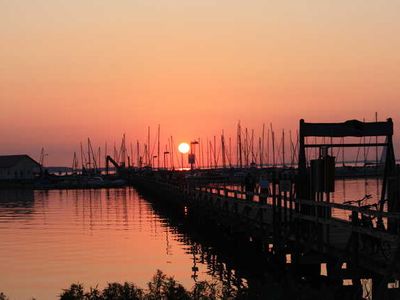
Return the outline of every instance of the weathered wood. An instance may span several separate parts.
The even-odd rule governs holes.
[[[370,271],[385,275],[399,248],[400,239],[398,235],[375,228],[364,227],[356,222],[332,217],[330,210],[336,209],[353,215],[353,219],[358,219],[360,214],[380,217],[386,219],[392,218],[396,220],[400,219],[400,213],[382,212],[370,209],[343,204],[297,199],[290,192],[289,196],[276,194],[275,199],[269,197],[268,202],[264,204],[257,202],[260,195],[256,193],[245,192],[231,188],[216,186],[202,186],[198,187],[186,185],[180,186],[155,178],[142,178],[139,181],[150,189],[157,190],[162,194],[172,194],[177,196],[172,197],[174,201],[188,206],[194,210],[202,211],[208,217],[213,219],[220,226],[230,227],[235,224],[235,231],[240,231],[251,236],[256,236],[262,240],[271,240],[282,248],[288,243],[301,244],[309,249],[331,257],[343,258],[348,257],[357,253],[357,265]],[[386,244],[389,253],[383,253],[381,248],[376,252],[362,252],[363,241],[366,237]],[[302,236],[307,228],[311,228],[309,236],[315,235],[311,242]],[[305,204],[311,209],[306,213],[298,208]],[[358,247],[354,248],[348,246],[351,241]],[[399,272],[397,265],[393,265],[394,271]],[[245,200],[253,197],[255,201]]]
[[[320,148],[324,147],[333,148],[346,148],[365,147],[381,147],[388,146],[388,144],[386,143],[351,143],[339,144],[327,143],[325,144],[305,144],[304,147],[307,148]]]
[[[312,206],[317,206],[330,208],[334,208],[350,212],[356,211],[354,212],[362,213],[366,215],[387,218],[392,218],[400,221],[400,213],[390,212],[383,212],[376,210],[344,204],[329,202],[330,203],[324,202],[320,202],[309,200],[299,199],[291,200],[299,204],[304,204]],[[227,195],[232,194],[236,194],[237,196],[242,195],[241,199],[245,198],[246,193],[240,191],[215,187],[215,189],[219,191],[219,193],[226,193]],[[253,193],[256,200],[261,195]]]
[[[312,123],[300,122],[300,130],[301,134],[305,137],[309,136],[322,137],[341,137],[352,136],[356,137],[371,136],[386,136],[393,135],[393,124],[391,118],[386,122],[363,122],[356,120],[351,120],[341,123]]]
[[[313,206],[317,206],[333,208],[351,212],[356,212],[371,216],[378,216],[386,218],[391,218],[395,219],[400,220],[400,213],[388,212],[383,212],[375,210],[359,207],[354,206],[345,204],[320,202],[312,201],[313,200],[296,199],[295,202],[301,204],[305,204]]]

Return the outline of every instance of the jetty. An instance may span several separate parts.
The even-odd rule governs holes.
[[[396,163],[393,146],[393,121],[389,119],[384,122],[362,122],[354,120],[341,123],[307,123],[301,119],[299,126],[299,139],[298,166],[295,170],[280,168],[249,168],[222,172],[217,170],[208,172],[159,170],[145,169],[124,173],[125,178],[138,189],[151,193],[159,200],[184,211],[191,217],[203,222],[210,223],[237,238],[252,242],[262,251],[273,254],[277,262],[283,266],[290,266],[295,269],[300,279],[316,280],[323,277],[331,284],[337,286],[351,299],[362,299],[366,292],[361,285],[368,280],[372,299],[398,299],[400,274],[400,168]],[[337,147],[353,148],[370,146],[383,148],[385,150],[380,199],[375,203],[368,203],[368,195],[360,199],[347,199],[340,204],[330,200],[335,188],[335,157],[332,150]],[[359,142],[341,143],[334,143],[332,138],[357,137]],[[310,137],[327,137],[326,142],[317,144],[308,142]],[[260,188],[253,183],[261,178],[269,183],[267,188]],[[385,141],[372,143],[366,141],[365,137],[383,137]],[[319,155],[311,159],[307,156],[307,149],[316,149]]]

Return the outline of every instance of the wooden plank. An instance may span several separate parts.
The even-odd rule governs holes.
[[[356,212],[361,213],[372,216],[378,216],[386,218],[390,218],[398,220],[400,220],[400,213],[388,212],[382,212],[375,210],[344,204],[329,202],[331,203],[324,202],[320,202],[309,200],[299,199],[297,199],[293,202],[300,204],[304,204],[312,206],[326,207],[330,208],[334,208],[346,211],[352,212]]]
[[[388,144],[386,143],[354,143],[336,144],[326,143],[324,144],[305,144],[304,147],[307,148],[319,148],[323,147],[336,148],[341,148],[345,147],[348,148],[355,147],[353,148],[364,147],[378,147],[388,146]]]
[[[388,212],[382,212],[375,210],[344,204],[329,202],[331,203],[323,202],[318,202],[310,200],[296,199],[292,201],[300,204],[305,204],[313,206],[325,207],[338,209],[351,212],[357,212],[365,214],[370,216],[374,216],[393,219],[400,220],[400,213]],[[223,188],[219,189],[226,192],[227,196],[230,193],[234,193],[245,196],[247,193],[239,191]],[[259,197],[259,193],[253,193],[256,198]],[[220,193],[223,194],[225,193]],[[233,198],[235,197],[230,197]]]
[[[142,184],[148,188],[154,190],[154,185],[158,186],[157,190],[163,190],[178,196],[177,201],[186,201],[191,205],[210,213],[216,221],[217,219],[222,224],[229,224],[232,222],[238,221],[239,226],[246,232],[253,234],[256,232],[260,236],[267,238],[274,229],[271,225],[273,218],[273,208],[271,204],[260,204],[256,202],[238,198],[234,195],[242,196],[246,194],[232,189],[233,193],[227,192],[229,189],[219,187],[209,188],[192,188],[180,186],[163,181],[145,178],[141,178]],[[390,243],[391,253],[396,251],[399,244],[399,237],[395,235],[372,228],[368,228],[352,225],[349,221],[338,219],[333,217],[327,218],[322,218],[318,216],[307,215],[291,210],[294,220],[302,220],[323,225],[329,225],[330,230],[329,238],[330,244],[323,243],[321,249],[321,244],[317,243],[309,243],[309,248],[324,254],[333,255],[337,257],[346,257],[349,255],[348,248],[348,242],[353,232],[375,237],[382,241],[387,241]],[[307,200],[296,200],[295,203],[309,205],[315,208],[322,207],[334,208],[339,210],[374,215],[380,215],[384,217],[395,218],[399,217],[399,214],[387,213],[382,213],[348,205],[332,203],[318,202]],[[362,267],[384,275],[391,261],[382,254],[359,253],[359,265]],[[289,238],[294,241],[294,235]],[[262,217],[259,216],[262,211]]]
[[[363,122],[356,120],[351,120],[341,123],[307,123],[302,120],[300,122],[300,135],[305,137],[309,136],[324,137],[342,137],[351,136],[355,137],[372,136],[393,136],[393,124],[391,118],[386,122]]]
[[[300,219],[322,224],[332,225],[344,228],[350,228],[354,232],[360,233],[375,237],[384,240],[395,243],[399,242],[400,240],[398,236],[374,229],[361,227],[357,226],[353,226],[351,223],[338,219],[334,218],[326,219],[315,217],[316,216],[305,215],[298,213],[294,213],[294,216]]]

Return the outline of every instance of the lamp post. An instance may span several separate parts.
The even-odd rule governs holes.
[[[165,170],[166,167],[166,155],[170,153],[169,151],[166,151],[162,154],[164,155],[163,158],[163,164]]]
[[[195,154],[193,150],[195,148],[192,146],[199,144],[199,142],[195,140],[190,143],[190,150],[189,161],[191,168],[192,171],[193,169],[193,167],[195,163]]]

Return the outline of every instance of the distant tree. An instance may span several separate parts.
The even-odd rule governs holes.
[[[96,288],[93,288],[91,287],[89,292],[85,293],[85,300],[102,300],[104,299],[102,293],[97,289],[97,285]]]
[[[163,284],[165,280],[166,276],[161,270],[157,270],[156,274],[154,275],[153,276],[152,281],[148,282],[148,287],[149,293],[146,295],[148,299],[160,299],[162,295]]]
[[[60,300],[86,300],[85,297],[84,289],[83,285],[78,283],[79,284],[72,284],[69,289],[64,289],[62,294],[60,296]]]
[[[168,299],[172,299],[181,300],[191,299],[190,294],[183,286],[175,281],[173,277],[167,277],[164,283],[164,295],[162,295]]]
[[[201,282],[196,282],[192,289],[191,295],[193,300],[203,300],[207,299],[214,300],[218,298],[219,294],[217,283],[212,283],[205,281],[199,281]]]
[[[257,298],[247,293],[247,289],[234,289],[229,285],[222,285],[216,282],[201,281],[196,283],[190,292],[188,291],[172,277],[167,277],[161,270],[157,270],[156,274],[153,275],[152,280],[147,283],[147,288],[145,291],[131,283],[127,282],[123,284],[117,283],[109,283],[102,291],[97,288],[90,288],[90,291],[85,293],[83,285],[78,283],[71,285],[69,289],[64,289],[58,298],[61,300],[187,300],[192,299],[197,300],[236,299],[252,299]],[[4,294],[0,293],[0,300],[9,300]]]
[[[132,283],[130,283],[126,282],[122,285],[118,283],[109,283],[107,288],[104,289],[102,294],[102,298],[100,299],[109,300],[139,300],[143,299],[144,295],[143,290],[137,287]]]
[[[156,274],[153,276],[152,280],[148,284],[148,288],[149,292],[146,294],[145,299],[151,300],[168,299],[173,299],[180,300],[191,299],[190,295],[183,286],[175,281],[173,277],[167,277],[161,270],[157,270]]]

